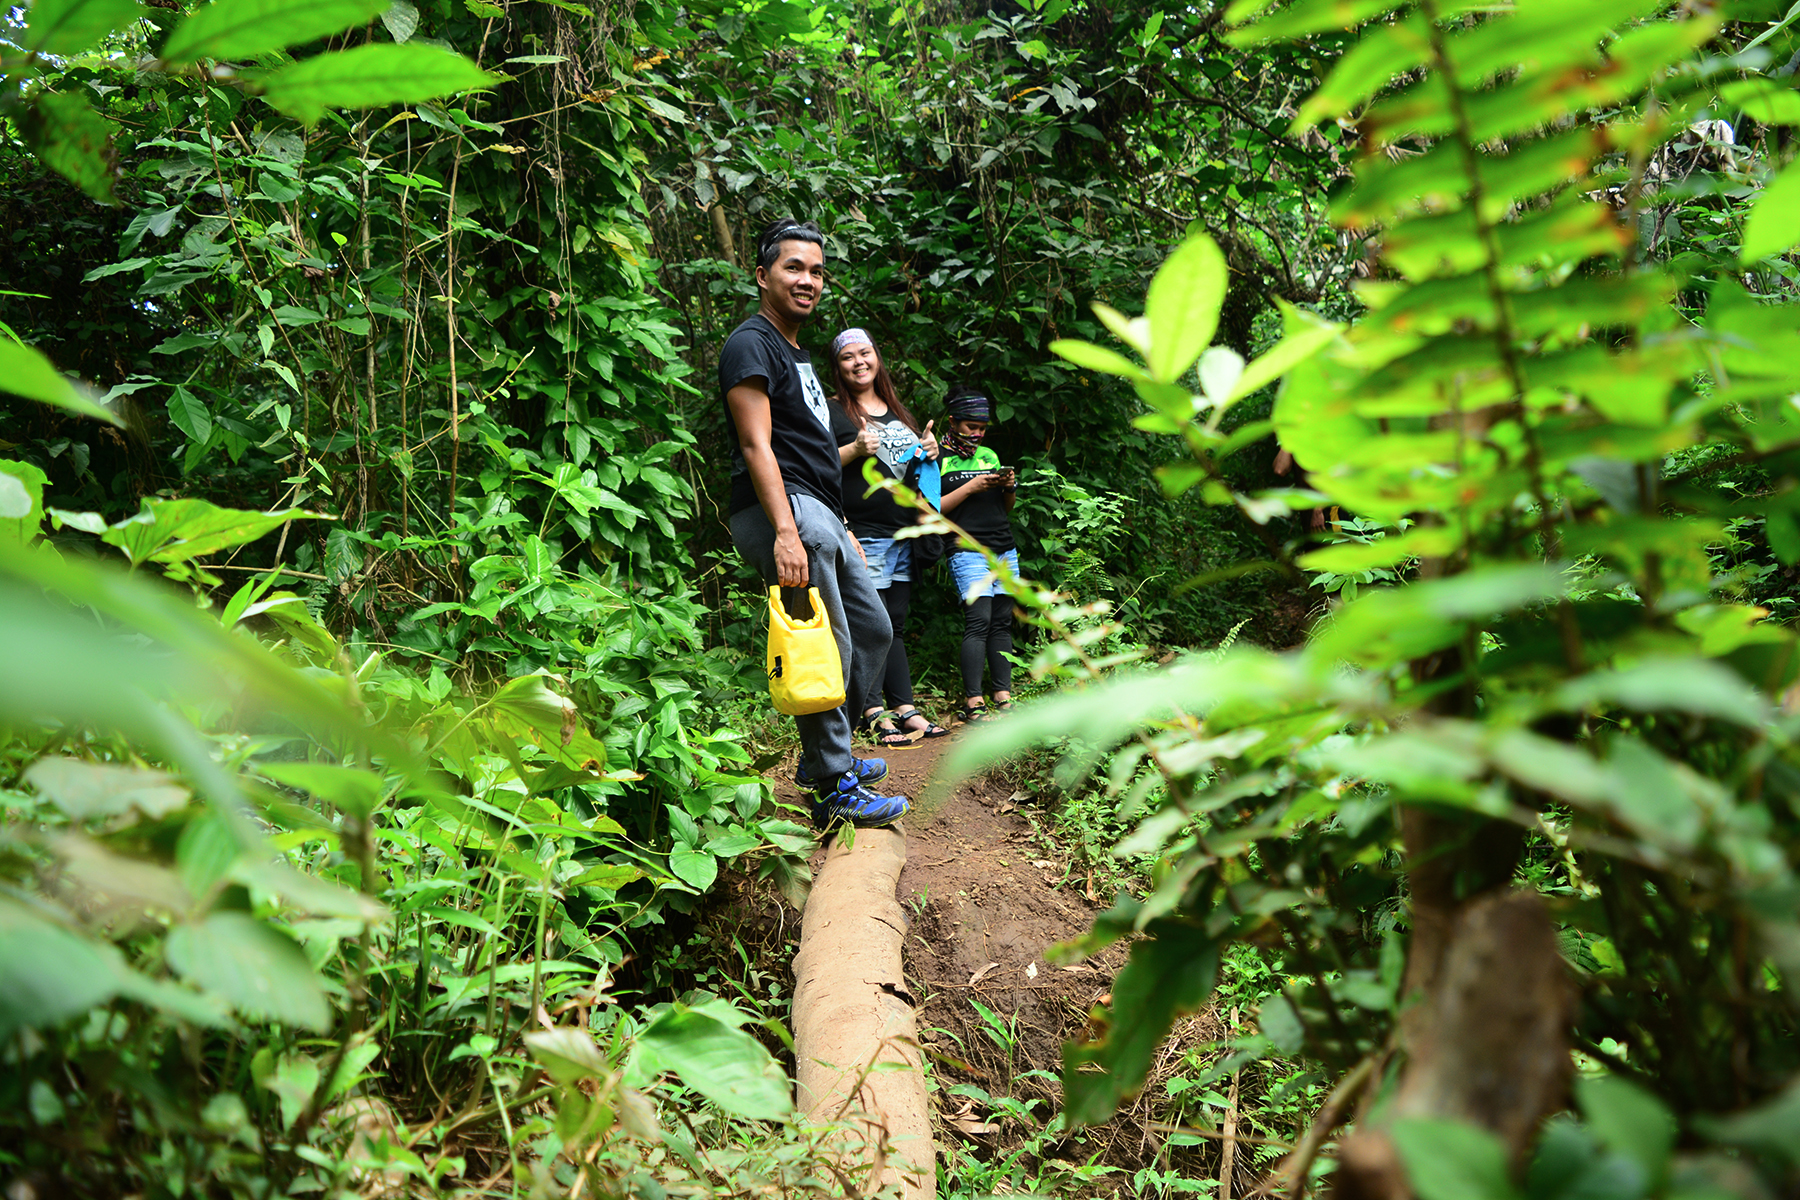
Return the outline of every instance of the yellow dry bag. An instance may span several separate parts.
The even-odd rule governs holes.
[[[846,694],[838,646],[817,588],[811,588],[808,593],[813,615],[809,621],[798,622],[785,612],[778,586],[769,587],[770,611],[767,662],[770,691],[775,708],[792,716],[824,712],[843,704]]]

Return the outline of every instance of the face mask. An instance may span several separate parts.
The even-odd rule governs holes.
[[[954,426],[944,435],[943,444],[950,452],[958,457],[970,457],[984,440],[986,430],[973,434],[964,434],[957,431]]]

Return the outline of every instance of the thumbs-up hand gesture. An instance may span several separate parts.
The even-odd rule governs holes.
[[[933,433],[934,420],[928,422],[920,437],[920,444],[928,458],[935,460],[941,455],[938,443]]]
[[[856,445],[859,456],[872,456],[876,453],[880,446],[881,435],[879,429],[872,421],[864,424],[857,437]]]

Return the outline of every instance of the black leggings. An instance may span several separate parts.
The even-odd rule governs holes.
[[[966,605],[964,637],[961,648],[961,665],[965,697],[983,695],[982,683],[984,658],[992,679],[994,691],[1010,691],[1012,664],[1008,656],[1013,648],[1012,633],[1013,597],[1004,594],[996,596],[984,596]]]
[[[911,582],[897,580],[877,593],[890,619],[893,630],[884,673],[879,683],[879,692],[872,690],[859,712],[882,706],[880,692],[885,692],[887,709],[897,709],[913,706],[914,698],[904,637],[906,620],[910,602]]]

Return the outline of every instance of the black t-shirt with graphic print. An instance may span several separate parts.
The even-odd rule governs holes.
[[[760,503],[739,446],[737,431],[726,396],[731,388],[757,376],[765,380],[770,402],[772,452],[781,472],[786,492],[810,495],[841,515],[843,508],[840,485],[841,467],[830,429],[829,407],[808,353],[791,346],[772,323],[759,313],[742,322],[726,340],[719,357],[720,392],[733,454],[730,506],[732,515]]]
[[[899,530],[915,523],[918,515],[914,509],[897,504],[890,493],[884,490],[865,497],[870,488],[862,470],[867,459],[859,457],[842,466],[841,488],[846,519],[857,538],[891,538]],[[880,443],[873,459],[880,475],[905,481],[911,461],[916,461],[919,438],[890,409],[881,416],[866,418],[880,432]],[[853,420],[839,404],[831,406],[832,431],[836,444],[840,448],[856,440],[859,431]]]

